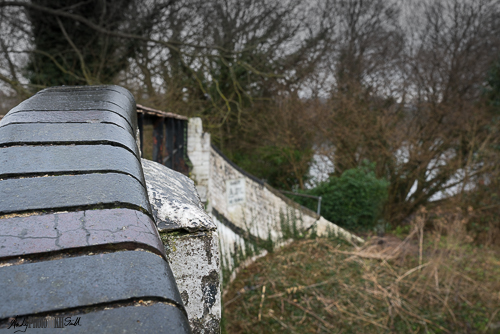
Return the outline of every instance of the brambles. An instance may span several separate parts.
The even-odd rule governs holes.
[[[431,212],[419,211],[405,240],[390,236],[373,238],[360,248],[329,239],[321,239],[296,241],[279,252],[268,255],[242,271],[228,289],[224,308],[227,333],[267,333],[283,331],[293,333],[328,333],[341,331],[347,333],[496,333],[500,325],[500,313],[499,251],[491,248],[479,248],[472,245],[465,228],[466,219],[460,211],[441,211]],[[423,224],[435,226],[432,231],[422,234],[422,244],[419,237]],[[265,296],[261,297],[264,285]]]

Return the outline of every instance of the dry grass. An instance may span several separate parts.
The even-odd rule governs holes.
[[[259,260],[241,273],[228,289],[224,302],[224,319],[227,333],[270,333],[275,332],[298,333],[500,333],[500,254],[498,250],[473,246],[465,230],[466,221],[459,213],[441,214],[434,220],[432,232],[423,233],[424,225],[428,224],[428,214],[422,209],[414,221],[412,230],[404,240],[395,237],[373,238],[360,249],[337,240],[322,239],[297,241],[277,252]]]

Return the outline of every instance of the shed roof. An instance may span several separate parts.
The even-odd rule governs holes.
[[[162,111],[147,107],[143,106],[144,105],[137,104],[137,112],[139,113],[143,113],[147,115],[151,115],[163,117],[168,118],[173,118],[183,120],[187,120],[189,119],[185,116],[179,115],[174,113]]]

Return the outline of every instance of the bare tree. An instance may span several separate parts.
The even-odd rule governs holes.
[[[27,56],[26,51],[29,47],[31,42],[29,38],[30,33],[29,24],[22,8],[14,7],[0,7],[0,88],[6,96],[12,97],[13,101],[19,101],[31,95],[26,86],[27,82],[23,75],[22,70],[23,65],[27,62]]]
[[[347,1],[347,7],[340,11],[345,18],[345,34],[347,43],[343,43],[332,71],[336,77],[335,85],[319,128],[330,146],[337,173],[356,166],[364,159],[377,162],[377,175],[390,180],[389,199],[384,211],[387,220],[397,223],[422,205],[450,190],[454,194],[471,189],[475,181],[494,167],[483,159],[496,138],[487,131],[487,126],[492,120],[481,101],[481,92],[488,70],[496,56],[491,50],[498,50],[498,3],[491,1],[444,1],[421,2],[400,10],[389,3],[374,1]],[[404,17],[405,26],[398,25]],[[400,87],[394,87],[394,82],[400,83]],[[373,31],[377,36],[370,37]]]

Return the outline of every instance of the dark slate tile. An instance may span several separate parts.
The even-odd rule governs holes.
[[[88,110],[84,111],[47,111],[41,112],[23,111],[15,113],[11,113],[4,117],[0,122],[0,127],[10,124],[17,123],[111,123],[119,126],[129,131],[133,135],[135,136],[131,124],[121,115],[110,111],[94,110]]]
[[[118,146],[102,145],[72,145],[68,146],[60,145],[54,146],[22,146],[6,147],[0,148],[0,178],[9,178],[27,175],[53,173],[70,173],[72,174],[90,172],[117,172],[129,174],[145,185],[144,177],[141,164],[135,155],[127,149]]]
[[[60,210],[65,208],[84,207],[96,207],[103,205],[118,207],[129,205],[141,208],[151,213],[146,191],[142,184],[131,176],[113,173],[100,174],[66,175],[0,180],[0,214],[12,213],[32,210],[36,211],[43,210]]]
[[[80,102],[71,97],[66,98],[62,101],[59,99],[47,99],[46,102],[38,100],[36,95],[31,98],[23,102],[9,111],[8,116],[20,112],[32,111],[36,112],[53,111],[77,111],[100,110],[113,112],[122,115],[130,124],[133,129],[137,129],[137,118],[132,116],[119,105],[105,101]]]
[[[58,97],[67,96],[74,96],[80,99],[89,100],[99,100],[103,98],[111,102],[124,101],[119,104],[125,104],[131,106],[135,106],[135,101],[131,95],[121,93],[114,90],[104,89],[98,90],[75,90],[41,91],[34,96],[42,98],[60,96]]]
[[[51,315],[41,318],[46,320],[47,328],[27,328],[27,333],[34,333],[47,334],[51,327],[56,332],[77,334],[80,333],[119,334],[124,333],[162,333],[181,334],[192,333],[186,317],[180,309],[174,306],[162,303],[156,303],[148,306],[132,306],[120,307],[92,312],[84,314],[73,313],[60,313],[54,316]],[[36,319],[41,319],[35,316],[33,317],[17,317],[17,323],[21,325],[24,318],[25,324]],[[23,330],[27,327],[11,327],[10,331],[19,330]],[[7,327],[13,323],[9,323],[3,327]],[[55,326],[64,326],[62,328]]]
[[[117,93],[105,92],[99,92],[88,94],[83,94],[68,92],[66,93],[55,93],[39,94],[35,95],[30,98],[25,100],[19,104],[19,109],[32,110],[86,110],[94,107],[99,110],[108,107],[105,103],[116,106],[128,114],[128,116],[132,116],[133,107],[125,96]]]
[[[140,156],[135,139],[128,131],[118,126],[110,124],[76,124],[72,123],[66,124],[42,124],[29,123],[25,124],[11,124],[0,128],[0,147],[17,145],[50,144],[101,144],[116,145],[124,147],[128,149],[138,157]]]
[[[0,319],[16,316],[21,316],[43,312],[48,312],[127,300],[134,298],[155,298],[171,302],[184,308],[173,275],[167,262],[157,254],[141,251],[124,251],[120,252],[75,257],[49,261],[8,266],[0,268]]]
[[[118,106],[123,109],[131,121],[135,130],[137,128],[136,119],[136,106],[134,98],[129,92],[118,86],[112,86],[114,87],[118,87],[118,89],[110,89],[106,88],[94,89],[92,86],[85,90],[81,88],[73,89],[58,89],[58,87],[54,88],[54,90],[45,90],[40,92],[31,98],[23,102],[20,106],[32,102],[36,103],[36,107],[38,103],[38,110],[55,107],[64,108],[71,105],[76,102],[80,105],[88,105],[88,103],[93,103],[101,101],[105,101],[111,104]],[[120,91],[120,89],[126,91],[127,95]]]
[[[164,247],[160,239],[155,225],[151,218],[142,212],[131,209],[107,209],[105,210],[93,210],[36,215],[24,217],[16,217],[0,219],[0,258],[20,256],[28,254],[37,254],[68,249],[82,248],[90,246],[105,246],[114,245],[117,249],[130,247],[130,243],[147,246],[146,248],[152,247],[157,253],[165,257]]]
[[[135,105],[135,101],[134,97],[132,93],[126,89],[120,86],[114,85],[100,85],[96,86],[62,86],[46,88],[36,94],[57,93],[69,92],[76,93],[90,93],[106,91],[116,92],[121,94],[125,96],[129,99],[130,103]]]
[[[62,111],[70,110],[74,111],[83,110],[110,110],[118,113],[125,117],[131,124],[135,131],[137,127],[136,112],[136,106],[134,98],[130,92],[118,86],[89,86],[85,87],[55,87],[43,90],[30,98],[24,101],[8,113],[14,113],[20,111]]]

